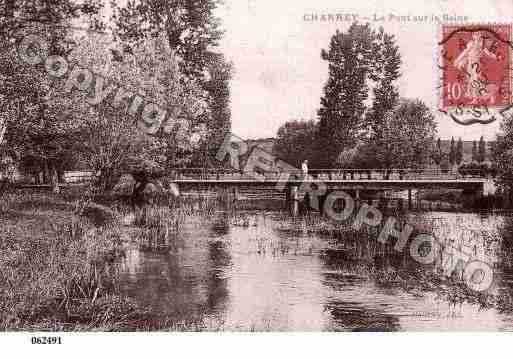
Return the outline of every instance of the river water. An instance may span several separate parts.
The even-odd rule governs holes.
[[[223,214],[208,224],[189,224],[176,237],[169,252],[141,251],[136,243],[128,245],[127,255],[121,264],[122,272],[122,286],[125,293],[164,317],[172,318],[178,327],[212,330],[262,330],[297,331],[351,330],[380,331],[415,330],[513,330],[513,312],[510,300],[513,296],[513,280],[509,248],[511,228],[509,216],[427,212],[421,215],[423,222],[436,222],[437,235],[450,237],[452,242],[470,241],[476,257],[489,263],[494,269],[494,287],[492,291],[498,300],[485,306],[467,298],[441,295],[435,282],[431,285],[380,280],[385,275],[401,272],[401,264],[366,254],[369,244],[346,247],[329,236],[311,233],[305,228],[291,232],[289,223],[275,212],[247,212],[242,219],[234,220]]]

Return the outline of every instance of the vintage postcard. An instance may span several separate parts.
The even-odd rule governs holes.
[[[174,337],[173,348],[187,342],[175,336],[120,335],[130,333],[225,332],[307,332],[323,341],[327,332],[498,332],[513,331],[513,2],[506,0],[471,2],[452,0],[369,2],[326,0],[311,1],[227,0],[3,0],[0,5],[0,329],[31,348],[69,346],[76,341],[119,340],[129,356],[139,339],[141,349]],[[188,343],[184,351],[211,350],[212,346],[234,347],[239,355],[270,347],[233,339],[228,345]],[[344,341],[344,354],[362,354],[366,347],[383,352],[368,339],[357,347],[349,333],[340,333],[333,339]],[[307,355],[306,339],[276,346]],[[76,333],[105,333],[94,337],[73,337]],[[332,348],[331,344],[311,344],[311,348]],[[433,347],[445,340],[438,334]]]

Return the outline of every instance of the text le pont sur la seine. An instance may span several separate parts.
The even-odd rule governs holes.
[[[469,22],[469,17],[465,15],[449,14],[399,14],[397,13],[381,14],[376,13],[368,16],[364,16],[356,13],[347,13],[343,12],[335,13],[312,12],[303,14],[303,20],[307,22],[415,22],[419,23],[426,22],[446,23],[449,22]]]

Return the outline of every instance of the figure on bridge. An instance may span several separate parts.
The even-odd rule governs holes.
[[[303,178],[307,178],[306,177],[308,174],[308,160],[304,160],[302,163],[301,170],[302,170],[302,174]]]

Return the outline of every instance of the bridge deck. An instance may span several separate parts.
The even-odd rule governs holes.
[[[305,182],[315,185],[325,185],[330,188],[363,189],[385,189],[436,188],[461,189],[481,189],[488,180],[483,178],[479,179],[474,178],[468,179],[397,179],[381,180],[373,179],[349,179],[321,180],[315,179],[307,181],[294,180],[288,181],[288,185],[295,185],[299,186]],[[276,186],[279,182],[276,180],[262,180],[262,181],[246,179],[177,179],[176,183],[185,187],[206,186],[214,186],[229,187],[233,186],[242,187],[269,187]]]
[[[469,179],[405,179],[401,180],[397,179],[382,180],[372,179],[371,180],[365,179],[323,180],[317,179],[301,181],[302,180],[291,180],[287,182],[294,183],[292,182],[301,183],[305,182],[316,183],[484,183],[488,180],[484,178],[481,179],[471,178]],[[231,183],[235,184],[240,183],[246,183],[250,184],[261,183],[274,184],[278,182],[278,180],[261,180],[263,181],[246,179],[178,179],[173,182],[180,183]]]

